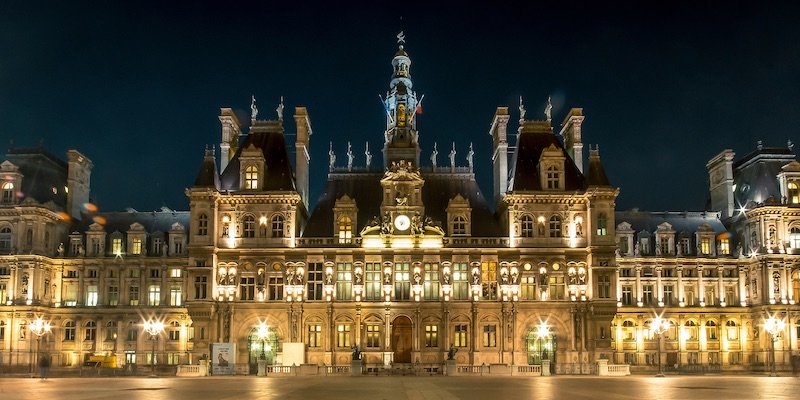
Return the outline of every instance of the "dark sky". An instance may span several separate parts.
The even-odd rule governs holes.
[[[738,4],[730,2],[661,2],[584,4],[580,2],[521,3],[500,2],[468,7],[461,3],[413,2],[378,3],[244,2],[51,2],[7,0],[0,2],[0,144],[43,147],[62,157],[68,148],[76,148],[93,160],[92,197],[101,210],[189,208],[183,190],[192,184],[207,145],[219,145],[219,107],[232,107],[246,117],[251,93],[256,96],[262,116],[272,117],[280,95],[286,96],[287,131],[295,131],[290,114],[295,105],[307,105],[312,123],[312,201],[319,195],[327,170],[328,143],[333,140],[340,164],[344,163],[347,139],[353,141],[357,165],[362,163],[365,140],[377,157],[383,141],[384,112],[375,94],[387,92],[397,31],[405,29],[415,91],[426,95],[419,121],[423,164],[427,164],[434,140],[439,143],[439,163],[444,165],[452,141],[456,141],[462,165],[470,140],[475,146],[476,171],[485,194],[491,198],[489,125],[496,106],[507,105],[512,112],[510,132],[516,130],[518,96],[524,96],[530,118],[541,118],[546,97],[553,96],[553,122],[560,123],[571,106],[585,108],[584,143],[598,144],[611,182],[622,189],[617,209],[702,210],[707,197],[706,161],[725,148],[733,148],[740,157],[753,150],[760,139],[768,146],[785,146],[788,139],[798,143],[800,116],[800,7],[777,3]]]

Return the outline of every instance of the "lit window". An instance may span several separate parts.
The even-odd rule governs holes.
[[[459,324],[455,325],[453,347],[467,347],[467,324]]]
[[[181,306],[182,304],[182,292],[180,287],[172,287],[170,290],[170,305],[173,306]]]
[[[11,250],[11,229],[8,227],[3,227],[0,231],[0,253],[4,254],[8,254]]]
[[[710,254],[710,239],[707,237],[705,237],[701,239],[701,254],[706,255]]]
[[[148,305],[151,306],[159,306],[160,304],[160,286],[156,285],[151,285],[148,289]]]
[[[98,287],[95,285],[91,285],[87,287],[86,302],[86,306],[92,307],[97,306],[98,300]]]
[[[121,255],[122,253],[122,239],[120,238],[116,238],[112,239],[112,254],[117,255]]]
[[[607,233],[607,217],[605,213],[600,213],[597,218],[597,235],[600,236],[605,236]]]
[[[559,189],[560,174],[558,170],[555,166],[548,166],[546,175],[547,183],[547,189]]]
[[[132,254],[136,255],[140,255],[142,251],[142,239],[140,238],[134,238],[132,242]]]
[[[271,236],[277,238],[284,237],[284,219],[282,215],[277,215],[272,218],[271,223]]]
[[[438,325],[425,325],[425,347],[431,348],[434,347],[438,347]]]
[[[532,216],[528,215],[524,215],[521,219],[521,237],[533,237],[534,233],[534,221]]]
[[[76,329],[75,322],[73,321],[67,321],[64,325],[64,341],[74,341],[75,339]]]
[[[625,320],[622,325],[623,335],[623,340],[628,341],[632,341],[636,340],[636,330],[634,322],[629,320]]]
[[[489,300],[497,300],[497,263],[493,261],[491,262],[481,262],[481,275],[482,295],[482,299]]]
[[[180,337],[180,326],[179,322],[175,321],[172,321],[168,329],[168,340],[173,341],[178,341]]]
[[[800,248],[800,228],[798,227],[794,227],[790,229],[790,233],[789,237],[790,245],[791,248]]]
[[[738,329],[736,325],[735,321],[730,320],[726,322],[726,327],[728,340],[731,341],[738,340]]]
[[[197,232],[198,236],[206,236],[208,233],[208,216],[205,214],[200,214],[198,218],[198,230]]]
[[[466,219],[462,216],[458,216],[453,219],[451,234],[456,235],[466,235]]]
[[[337,347],[342,347],[349,348],[351,344],[351,339],[350,341],[351,335],[350,336],[351,329],[351,325],[339,324],[337,327]]]
[[[8,204],[8,203],[12,203],[14,200],[14,184],[11,182],[7,182],[3,184],[2,189],[2,202]]]
[[[253,190],[258,188],[258,167],[250,165],[246,167],[245,172],[245,189],[253,189]]]
[[[718,340],[718,336],[716,323],[713,321],[707,321],[706,326],[706,336],[707,340]]]
[[[497,343],[496,338],[497,325],[484,325],[483,340],[483,347],[496,347]]]
[[[338,228],[339,236],[339,243],[343,244],[347,244],[352,243],[352,219],[348,216],[344,215],[339,218],[339,224]]]
[[[557,238],[562,236],[562,226],[561,217],[557,215],[553,215],[549,221],[549,237]]]
[[[317,348],[321,347],[321,325],[317,324],[313,324],[308,326],[308,347],[313,348]]]
[[[729,240],[727,239],[720,239],[719,246],[719,250],[720,254],[730,254],[730,247]]]
[[[84,340],[89,341],[94,341],[96,338],[96,322],[92,321],[88,321],[85,325],[84,338]]]
[[[799,189],[797,183],[793,182],[789,182],[787,186],[788,190],[788,200],[790,204],[800,204],[800,187]]]
[[[173,278],[180,278],[181,276],[181,269],[179,268],[174,268],[170,270],[170,277]]]
[[[380,347],[380,326],[375,324],[371,324],[367,326],[366,347],[371,348],[376,348]]]

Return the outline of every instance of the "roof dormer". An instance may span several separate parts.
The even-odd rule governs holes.
[[[546,191],[560,190],[564,190],[565,186],[565,175],[564,171],[565,157],[563,151],[553,144],[543,150],[539,160],[539,172],[541,188]]]
[[[262,151],[252,144],[243,149],[239,158],[240,162],[240,190],[254,191],[261,190],[264,185],[264,177],[266,176],[265,165],[265,160]]]

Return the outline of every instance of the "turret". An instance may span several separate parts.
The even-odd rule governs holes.
[[[411,61],[404,48],[405,37],[402,32],[398,36],[398,49],[392,61],[393,73],[385,100],[383,100],[386,113],[386,121],[385,142],[383,151],[384,155],[384,166],[388,167],[393,162],[404,160],[412,163],[415,167],[419,167],[419,156],[420,152],[416,127],[416,116],[420,103],[417,98],[416,93],[412,91],[413,85],[410,73]]]

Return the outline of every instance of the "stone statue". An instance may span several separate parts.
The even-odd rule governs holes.
[[[329,158],[329,171],[333,171],[336,158],[335,154],[332,148],[332,142],[330,142],[329,146],[329,154],[328,152]]]
[[[472,284],[475,285],[479,285],[480,283],[480,273],[478,269],[476,267],[472,272]]]
[[[352,349],[352,360],[360,360],[361,358],[361,352],[358,346],[354,346]]]
[[[257,120],[258,110],[256,104],[256,100],[254,96],[255,95],[251,96],[251,123],[253,123]]]
[[[505,285],[509,284],[509,275],[507,270],[506,269],[502,269],[501,272],[501,284]]]
[[[381,233],[386,234],[387,234],[391,233],[392,229],[392,224],[390,215],[388,211],[384,213],[384,215],[382,221],[381,229]]]
[[[451,171],[453,169],[455,169],[455,160],[456,154],[455,143],[453,143],[453,146],[451,151],[449,155]]]
[[[545,107],[544,112],[547,122],[551,122],[551,113],[552,109],[551,98],[549,95],[548,98],[547,103]]]
[[[454,360],[455,358],[455,356],[458,351],[457,347],[451,346],[448,351],[447,359],[450,360]]]
[[[583,232],[582,223],[580,222],[576,222],[575,228],[577,237],[581,237],[583,236]]]
[[[347,153],[348,163],[347,165],[348,171],[352,171],[354,156],[352,149],[351,144],[348,140],[348,149]]]
[[[354,275],[355,277],[355,285],[362,285],[363,283],[363,271],[360,269],[362,268],[357,268]]]
[[[519,101],[519,107],[520,117],[519,119],[520,123],[524,121],[525,117],[526,111],[523,104],[523,100],[522,96],[520,96]]]
[[[467,159],[469,170],[472,171],[473,169],[473,155],[474,157],[473,145],[471,141],[470,145],[469,150],[467,154]]]
[[[372,157],[372,156],[369,150],[369,144],[370,143],[366,142],[366,148],[365,152],[366,162],[366,168],[368,171],[371,163]]]
[[[280,97],[280,102],[276,109],[276,110],[278,121],[282,121],[283,119],[283,111],[284,109],[283,96]]]
[[[510,275],[511,279],[510,283],[512,284],[516,284],[518,281],[518,270],[515,268],[513,268]]]
[[[412,216],[411,221],[411,226],[412,234],[418,234],[422,232],[422,224],[421,217],[418,211],[417,213],[416,211],[415,215]]]
[[[57,252],[57,253],[59,257],[63,257],[65,248],[64,249],[64,244],[65,243],[61,242],[58,247]]]
[[[437,158],[438,152],[437,148],[437,144],[435,141],[434,146],[434,148],[430,158],[432,163],[433,170],[435,171],[435,170],[437,166]]]

